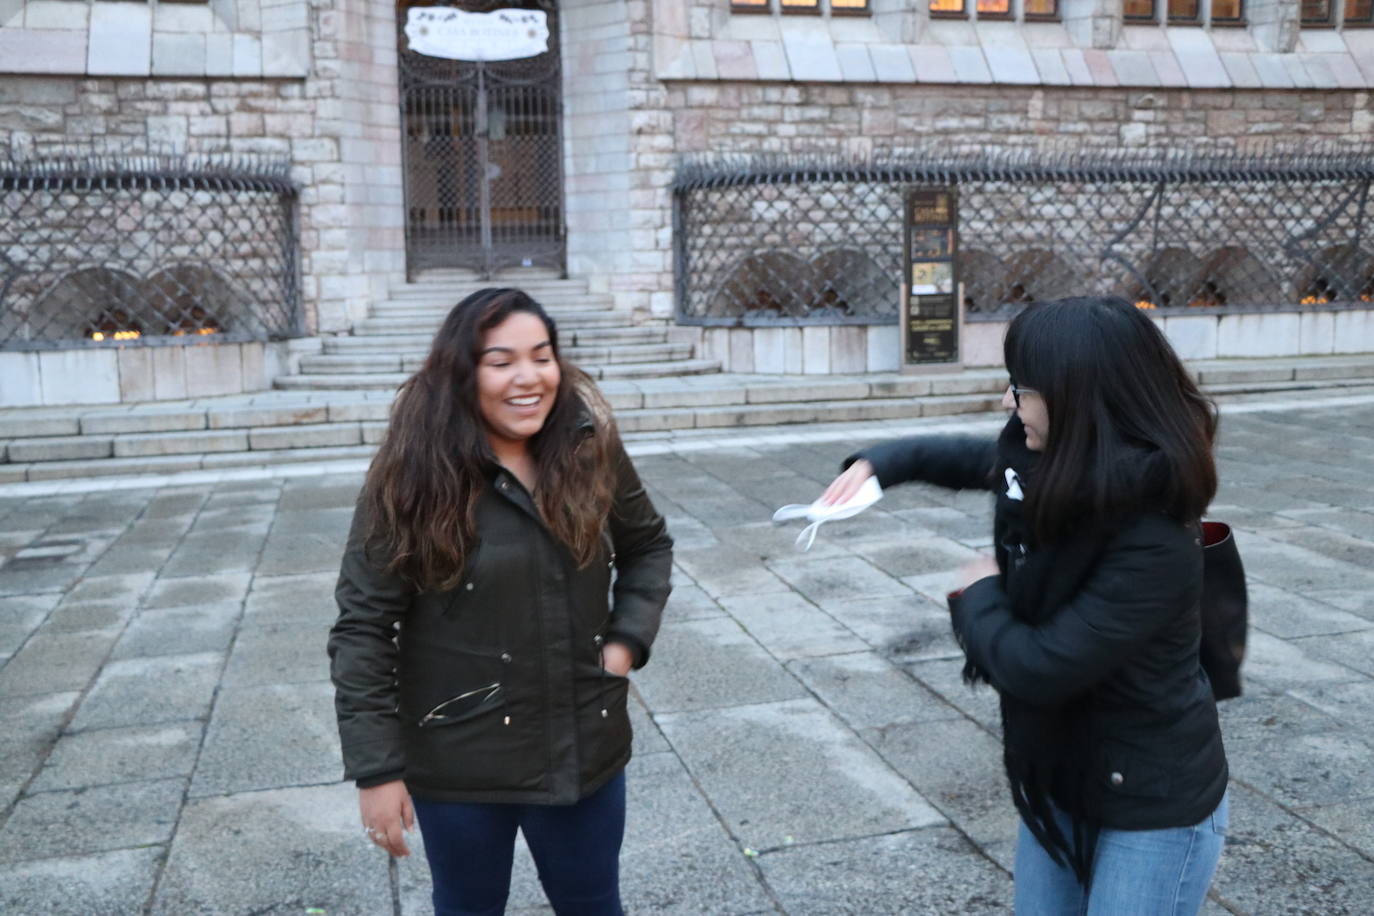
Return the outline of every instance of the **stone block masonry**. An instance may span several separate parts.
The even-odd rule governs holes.
[[[344,331],[404,276],[401,173],[397,164],[399,133],[393,4],[373,0],[239,0],[201,8],[168,3],[143,8],[130,20],[122,9],[136,4],[96,4],[88,20],[71,20],[73,35],[80,35],[81,61],[39,53],[58,39],[11,46],[21,31],[12,20],[0,23],[0,70],[47,69],[46,75],[0,75],[0,144],[21,153],[53,145],[97,143],[114,148],[262,154],[290,159],[293,179],[301,185],[300,230],[304,327],[310,332]],[[30,0],[22,13],[40,22],[57,0]],[[120,7],[112,21],[104,7]]]

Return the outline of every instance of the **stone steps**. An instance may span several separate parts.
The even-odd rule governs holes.
[[[324,354],[395,353],[402,355],[426,355],[433,341],[433,333],[428,334],[325,337],[321,340]],[[662,327],[621,327],[564,329],[560,326],[560,342],[563,347],[590,347],[613,344],[650,344],[667,342],[667,330]]]
[[[301,375],[412,373],[419,369],[428,351],[400,353],[396,352],[370,353],[331,354],[301,357],[300,365]],[[654,361],[686,363],[692,357],[693,347],[689,344],[666,343],[618,344],[611,346],[574,346],[561,348],[563,357],[580,366],[586,364],[604,369],[609,364],[644,363]]]
[[[354,336],[371,336],[427,334],[431,336],[439,329],[444,315],[438,314],[434,316],[370,317],[357,322],[354,327]],[[613,311],[578,310],[560,314],[556,318],[559,330],[626,327],[628,323],[626,317]]]
[[[374,304],[367,318],[356,323],[350,336],[323,339],[320,353],[301,357],[295,374],[274,379],[274,388],[285,391],[392,391],[423,364],[435,334],[453,306],[471,292],[488,284],[465,272],[447,271],[428,275],[391,292],[388,299]],[[523,288],[544,304],[559,325],[562,354],[597,379],[625,379],[687,376],[719,372],[720,361],[695,358],[694,345],[670,342],[665,327],[637,327],[630,316],[615,309],[613,296],[590,292],[588,281],[519,271],[502,278],[499,283]]]
[[[184,402],[103,407],[31,408],[0,411],[0,483],[89,476],[140,474],[368,457],[384,433],[392,394],[387,390],[361,391],[352,377],[344,390],[279,391]],[[676,378],[609,379],[601,384],[623,432],[632,437],[671,435],[680,431],[972,414],[998,410],[1007,377],[1003,371],[987,369],[925,375],[797,376],[714,374]],[[1374,357],[1294,360],[1221,361],[1192,367],[1208,391],[1220,394],[1330,389],[1337,396],[1345,389],[1374,387]]]
[[[465,295],[461,292],[445,293],[438,291],[422,293],[393,293],[391,297],[377,302],[372,306],[374,313],[392,314],[397,312],[414,311],[444,315]],[[552,295],[535,297],[546,310],[555,317],[564,311],[582,309],[597,310],[614,308],[614,299],[608,295],[583,293],[560,292]]]
[[[395,372],[360,372],[320,374],[302,374],[278,377],[274,382],[276,389],[295,391],[322,390],[386,391],[398,388],[413,373],[399,371]],[[579,364],[579,368],[595,379],[624,379],[685,376],[720,372],[719,360],[679,359],[671,362]]]

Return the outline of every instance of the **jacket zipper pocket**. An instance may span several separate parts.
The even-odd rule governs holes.
[[[490,706],[495,705],[494,701],[501,693],[501,682],[496,682],[468,691],[450,698],[435,706],[418,721],[417,725],[422,728],[433,725],[451,724],[466,719]],[[443,713],[444,709],[478,695],[481,695],[471,710],[457,716],[450,716]]]

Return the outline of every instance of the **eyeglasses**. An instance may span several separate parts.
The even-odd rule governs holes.
[[[1009,388],[1012,394],[1014,403],[1017,408],[1021,407],[1021,396],[1026,393],[1039,394],[1036,389],[1023,386],[1019,386],[1013,381],[1009,381]]]

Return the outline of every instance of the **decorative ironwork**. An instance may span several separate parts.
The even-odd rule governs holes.
[[[683,161],[675,182],[675,234],[679,320],[687,324],[730,325],[889,323],[896,321],[901,273],[902,193],[913,185],[957,186],[959,193],[959,268],[965,284],[965,309],[971,316],[994,314],[1036,300],[1086,294],[1125,295],[1143,308],[1234,307],[1249,309],[1374,301],[1373,152],[1361,150],[1303,155],[1122,153],[904,157],[860,163],[739,158],[705,158]]]
[[[401,109],[404,128],[402,156],[406,205],[407,270],[412,275],[421,269],[472,268],[487,276],[507,266],[541,266],[564,270],[566,249],[563,203],[561,67],[556,4],[550,0],[463,0],[452,5],[467,12],[484,12],[500,8],[542,9],[548,17],[549,50],[535,57],[504,61],[459,61],[423,55],[410,50],[402,29],[410,6],[433,6],[432,0],[400,0],[397,5]]]
[[[262,340],[298,336],[301,332],[298,240],[296,230],[297,192],[286,163],[214,156],[102,154],[69,150],[0,158],[0,348],[28,350],[117,342],[174,343],[212,334],[227,340]]]

